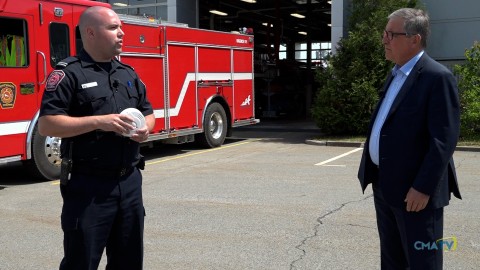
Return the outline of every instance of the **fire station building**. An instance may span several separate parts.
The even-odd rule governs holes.
[[[258,117],[303,116],[308,113],[314,90],[313,70],[319,66],[325,65],[325,57],[335,52],[336,45],[341,38],[346,36],[348,32],[347,26],[349,6],[352,0],[199,0],[99,0],[110,3],[118,13],[151,17],[167,22],[185,23],[190,27],[232,32],[249,32],[255,35],[255,66],[257,113]],[[480,17],[477,12],[480,8],[480,0],[421,0],[431,18],[432,33],[427,50],[432,57],[449,67],[464,60],[465,49],[470,48],[476,40],[480,40]]]
[[[314,62],[323,58],[331,50],[335,51],[335,45],[341,37],[346,36],[349,4],[353,0],[278,0],[274,1],[236,0],[99,0],[111,4],[118,13],[137,15],[150,16],[166,21],[184,23],[190,27],[228,31],[237,31],[244,27],[251,28],[254,32],[256,40],[267,41],[263,36],[271,35],[270,44],[256,42],[261,52],[268,51],[263,47],[275,45],[275,34],[278,28],[282,32],[278,38],[280,59],[289,58],[287,53],[289,42],[294,42],[293,56],[296,60],[305,61],[307,56],[300,52],[302,44],[294,44],[308,41],[304,34],[309,35],[312,43],[332,43],[332,46],[326,45],[312,45],[312,58]],[[464,52],[466,48],[470,48],[475,40],[480,40],[480,17],[477,12],[480,8],[480,1],[474,0],[421,0],[431,18],[432,35],[428,47],[429,54],[438,61],[460,61],[464,59]],[[267,23],[275,30],[265,31]],[[308,19],[307,15],[314,16],[314,19]]]

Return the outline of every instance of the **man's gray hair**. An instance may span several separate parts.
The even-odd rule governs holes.
[[[428,38],[430,33],[429,18],[428,14],[424,11],[419,9],[407,8],[402,8],[391,13],[387,19],[398,18],[404,19],[404,31],[409,35],[414,35],[419,34],[421,37],[421,44],[423,48],[426,48]]]

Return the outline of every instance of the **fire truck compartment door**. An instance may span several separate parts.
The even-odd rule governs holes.
[[[26,142],[26,133],[30,124],[30,120],[33,119],[38,107],[38,103],[39,89],[36,83],[36,55],[34,34],[36,30],[34,24],[33,16],[28,15],[5,13],[0,13],[0,45],[1,49],[0,54],[0,135],[1,139],[4,143],[0,150],[0,156],[9,156],[20,155],[24,153]]]
[[[167,113],[170,117],[169,128],[171,130],[177,130],[197,127],[199,123],[197,112],[198,108],[195,70],[196,58],[194,46],[184,45],[168,45],[168,100],[169,108]]]

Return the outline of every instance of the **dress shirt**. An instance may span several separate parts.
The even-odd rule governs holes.
[[[387,116],[394,101],[396,97],[413,68],[425,51],[422,50],[405,64],[400,67],[397,65],[392,69],[392,73],[393,79],[389,86],[376,117],[372,130],[370,137],[369,144],[369,151],[372,162],[378,166],[379,164],[379,149],[380,133]]]

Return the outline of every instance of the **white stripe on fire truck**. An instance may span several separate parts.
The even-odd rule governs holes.
[[[20,122],[13,122],[0,124],[0,136],[19,134],[27,133],[31,121],[22,121]],[[181,108],[190,82],[195,81],[195,73],[188,73],[185,79],[176,105],[174,108],[170,108],[170,116],[178,116]],[[232,73],[198,73],[198,80],[227,80],[232,77]],[[233,73],[233,80],[249,80],[253,79],[253,73]],[[154,110],[155,118],[165,118],[165,112],[163,108],[159,110]]]
[[[18,134],[27,133],[29,125],[30,125],[30,121],[24,121],[20,122],[13,122],[0,124],[0,136],[11,135]]]
[[[170,116],[178,116],[184,100],[190,82],[195,81],[195,77],[196,73],[187,73],[177,102],[175,108],[170,108],[169,113],[170,111]],[[197,81],[201,80],[208,81],[217,80],[219,81],[232,79],[232,73],[197,73],[198,77]],[[233,80],[253,80],[253,73],[233,73]],[[163,108],[159,110],[154,110],[155,118],[165,118],[165,112]]]

